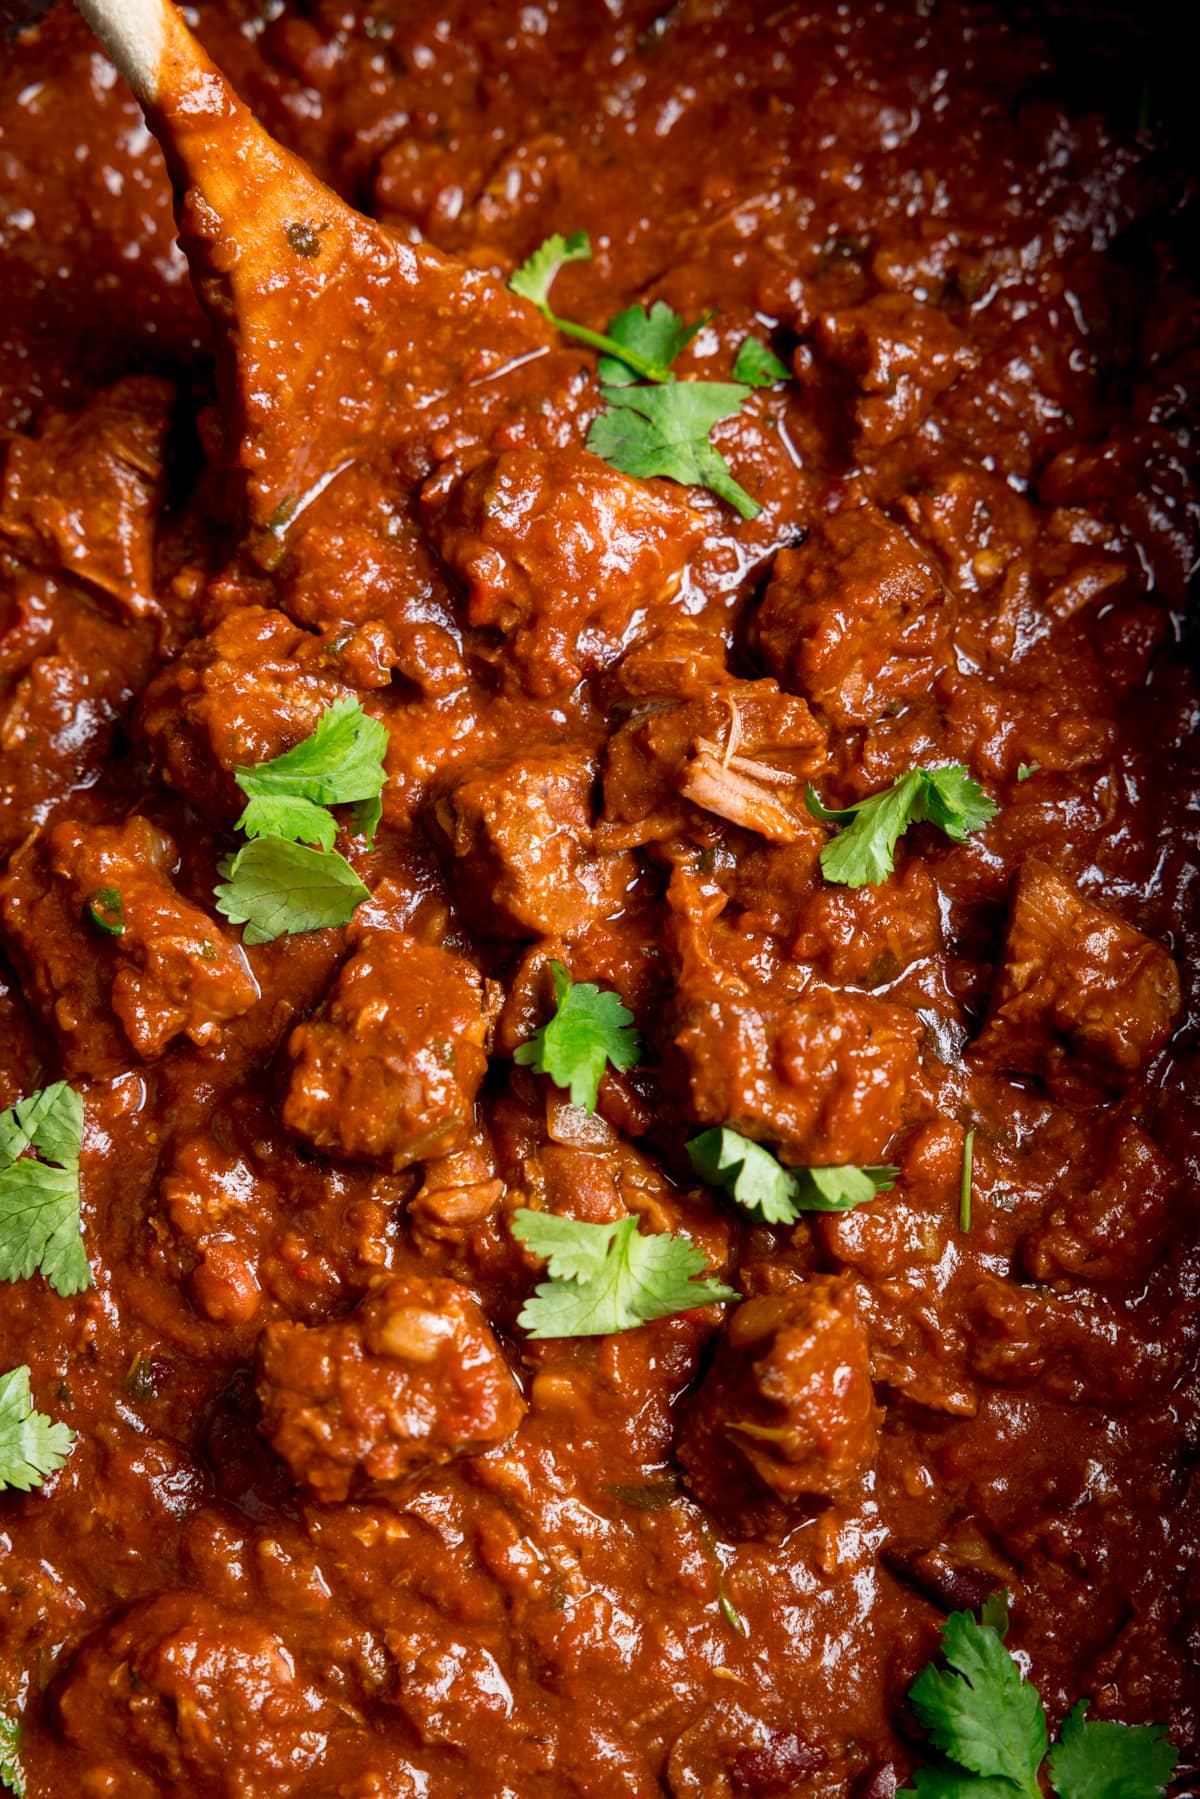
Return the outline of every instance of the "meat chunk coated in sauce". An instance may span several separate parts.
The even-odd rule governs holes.
[[[582,676],[604,668],[619,655],[636,620],[656,602],[669,599],[680,580],[689,548],[698,540],[704,525],[677,487],[633,481],[585,452],[506,451],[461,475],[448,469],[425,488],[422,511],[434,545],[467,586],[470,624],[494,629],[512,639],[512,657],[532,693],[545,696],[574,687]]]
[[[181,896],[171,879],[179,858],[173,839],[140,815],[119,826],[56,824],[12,861],[0,888],[0,923],[14,955],[29,972],[28,992],[48,1027],[59,1037],[65,1066],[72,1073],[106,1074],[127,1062],[129,1050],[146,1062],[155,1059],[181,1033],[202,1047],[219,1041],[222,1026],[250,1010],[260,993],[241,944],[218,927],[209,914]]]
[[[1195,1577],[1197,1051],[1196,690],[1184,604],[1195,566],[1195,292],[1185,235],[1192,192],[1151,141],[1162,88],[1152,75],[1141,137],[1130,114],[1159,47],[1130,4],[1026,7],[626,0],[504,7],[199,1],[187,16],[257,115],[331,186],[390,227],[377,269],[433,271],[356,309],[320,218],[290,220],[269,307],[331,408],[272,412],[273,445],[304,478],[275,493],[273,456],[231,466],[237,424],[178,250],[161,152],[69,5],[16,32],[0,64],[0,1104],[70,1078],[85,1110],[78,1204],[94,1287],[66,1299],[40,1274],[3,1286],[0,1373],[28,1364],[34,1403],[75,1439],[39,1492],[0,1491],[0,1759],[11,1739],[34,1799],[893,1799],[934,1756],[905,1697],[949,1613],[1010,1592],[1009,1645],[1056,1731],[1079,1699],[1097,1721],[1166,1725],[1182,1759],[1169,1799],[1192,1793],[1200,1760]],[[218,865],[244,842],[237,771],[298,747],[333,703],[357,700],[387,731],[380,827],[336,840],[370,895],[349,923],[248,943],[217,909]],[[703,474],[701,437],[631,429],[611,463],[587,447],[612,367],[504,285],[545,239],[584,231],[592,254],[557,269],[549,304],[586,331],[670,331],[677,353],[653,403],[668,422],[760,362],[706,442],[761,511],[646,466]],[[523,1212],[580,1244],[700,1262],[737,1296],[599,1336],[535,1337],[535,1289],[578,1285],[517,1237]],[[844,805],[939,765],[962,765],[999,811],[960,844],[926,822],[899,838],[890,874],[854,889],[828,879],[805,785]],[[516,1050],[555,1018],[552,962],[603,997],[567,1013],[568,1059],[617,997],[633,1016],[634,1060],[602,1070],[594,1114]],[[748,1173],[701,1179],[687,1145],[725,1126],[753,1141]],[[846,1210],[808,1210],[864,1168],[890,1162],[896,1181]],[[248,404],[261,421],[291,372],[267,337]],[[46,1178],[25,1167],[0,1180],[0,1234],[13,1193]]]
[[[1137,1069],[1164,1045],[1181,1002],[1179,975],[1172,959],[1160,944],[1083,898],[1074,887],[1043,862],[1031,857],[1023,866],[1014,884],[1008,933],[988,1016],[975,1046],[975,1056],[993,1066],[1049,1075],[1071,1054],[1129,1073]]]
[[[751,1535],[790,1520],[795,1510],[847,1495],[871,1465],[882,1414],[874,1399],[867,1337],[855,1313],[853,1289],[844,1280],[818,1275],[794,1290],[747,1300],[732,1318],[710,1371],[689,1404],[677,1450],[691,1490],[738,1532]]]
[[[473,965],[437,946],[427,946],[407,934],[367,929],[358,932],[356,947],[340,974],[322,1015],[296,1028],[288,1046],[293,1068],[283,1112],[285,1124],[324,1151],[377,1160],[397,1170],[459,1149],[470,1132],[475,1097],[486,1068],[486,1021],[483,979]]]
[[[0,492],[0,534],[24,560],[70,576],[115,601],[124,612],[135,616],[155,611],[154,528],[163,496],[166,441],[175,394],[171,383],[145,375],[114,383],[78,416],[53,415],[38,439],[16,438],[8,446]]]
[[[344,1501],[357,1479],[378,1485],[408,1480],[459,1457],[479,1453],[505,1441],[516,1430],[525,1409],[520,1390],[472,1294],[451,1280],[404,1277],[384,1280],[346,1321],[314,1327],[275,1323],[264,1330],[258,1349],[258,1386],[265,1434],[297,1478],[318,1500]]]
[[[434,804],[433,818],[451,883],[466,915],[481,934],[530,938],[566,935],[619,909],[636,876],[636,867],[630,856],[597,849],[593,826],[595,759],[585,744],[553,741],[473,768]]]
[[[197,1594],[179,1590],[136,1604],[97,1640],[83,1645],[68,1672],[56,1705],[65,1733],[79,1751],[87,1791],[126,1791],[135,1799],[154,1791],[160,1781],[212,1799],[244,1799],[260,1779],[270,1780],[275,1793],[300,1793],[315,1776],[326,1749],[333,1711],[320,1692],[299,1673],[295,1659],[279,1636],[254,1619],[230,1614]]]
[[[801,547],[780,552],[754,627],[764,660],[783,686],[803,694],[822,716],[839,726],[872,724],[889,706],[921,696],[949,662],[954,605],[941,580],[907,532],[870,506],[840,512],[814,526]]]
[[[880,1161],[892,1136],[920,1102],[915,1092],[923,1027],[908,1009],[873,998],[814,988],[788,1003],[721,984],[679,989],[674,1038],[688,1068],[691,1110],[703,1124],[731,1123],[746,1134],[782,1144],[786,1160],[807,1164],[871,1163]]]
[[[217,822],[237,815],[245,802],[233,778],[233,770],[273,759],[310,734],[329,705],[352,694],[340,661],[322,642],[278,612],[245,605],[229,613],[209,635],[196,638],[148,687],[139,709],[138,728],[165,782]]]

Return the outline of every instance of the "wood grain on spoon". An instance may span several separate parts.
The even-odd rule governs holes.
[[[229,468],[238,477],[249,525],[276,532],[334,472],[360,457],[377,457],[389,428],[434,401],[549,343],[549,330],[538,313],[485,273],[456,263],[426,245],[412,246],[352,209],[259,125],[167,0],[77,0],[78,6],[141,102],[149,125],[164,151],[176,190],[179,233],[200,298],[216,328],[219,394]]]

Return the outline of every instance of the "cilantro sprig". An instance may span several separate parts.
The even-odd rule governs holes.
[[[747,337],[739,347],[733,370],[734,380],[755,387],[766,387],[791,378],[791,371],[768,347],[751,337]]]
[[[568,236],[554,234],[543,242],[510,278],[510,289],[533,303],[557,330],[598,350],[611,362],[616,362],[623,380],[631,379],[627,370],[648,380],[664,383],[672,379],[669,365],[679,348],[662,357],[663,341],[659,335],[651,346],[639,342],[637,329],[626,330],[624,342],[615,329],[626,314],[613,321],[612,334],[601,333],[555,314],[548,301],[551,287],[562,266],[592,259],[592,249],[587,232],[577,231]],[[601,365],[602,379],[614,379]]]
[[[946,1759],[943,1765],[921,1769],[899,1799],[1044,1799],[1040,1776],[1045,1765],[1058,1799],[1161,1799],[1176,1764],[1176,1754],[1160,1726],[1136,1726],[1086,1719],[1087,1700],[1080,1701],[1065,1720],[1058,1742],[1050,1748],[1042,1700],[1004,1644],[1007,1619],[1006,1596],[993,1595],[978,1621],[967,1611],[949,1616],[940,1637],[944,1668],[930,1662],[909,1688],[910,1704],[933,1744]]]
[[[380,795],[386,779],[383,763],[388,741],[386,725],[364,713],[360,701],[344,697],[329,706],[308,738],[271,761],[234,771],[248,802],[237,824],[251,840],[219,866],[225,881],[214,890],[218,911],[233,923],[245,925],[244,942],[256,945],[287,935],[345,925],[369,891],[346,859],[333,848],[338,826],[329,806],[351,805],[354,827],[371,844],[382,812]]]
[[[328,807],[344,804],[355,806],[355,827],[372,842],[381,811],[380,794],[386,778],[382,762],[389,741],[385,724],[364,713],[360,701],[345,697],[328,706],[311,735],[290,750],[266,762],[235,771],[235,779],[249,801],[236,826],[249,838],[271,835],[332,850],[338,825]]]
[[[709,441],[709,432],[719,422],[734,415],[750,389],[735,383],[690,381],[655,387],[600,387],[607,410],[596,417],[589,430],[586,447],[621,472],[641,478],[664,476],[685,485],[703,485],[726,500],[746,519],[754,519],[761,509],[734,478],[724,457]]]
[[[341,854],[321,851],[278,837],[266,836],[255,839],[220,864],[219,872],[227,878],[214,889],[218,911],[233,924],[244,924],[244,942],[259,945],[289,935],[346,925],[357,907],[370,892]]]
[[[900,1170],[890,1165],[867,1167],[844,1165],[809,1168],[787,1168],[764,1147],[727,1126],[707,1130],[689,1141],[686,1147],[695,1172],[709,1184],[724,1188],[745,1216],[766,1224],[792,1224],[805,1211],[841,1212],[849,1210],[892,1188]]]
[[[565,237],[558,233],[545,241],[510,279],[510,288],[532,301],[558,330],[599,350],[600,395],[605,407],[590,427],[586,447],[619,471],[642,479],[657,476],[706,487],[728,501],[744,518],[753,519],[762,510],[734,478],[727,462],[708,438],[716,424],[735,415],[754,387],[788,375],[767,349],[747,338],[738,354],[744,373],[732,382],[677,381],[670,366],[707,319],[687,323],[661,299],[647,309],[634,305],[612,318],[607,334],[562,318],[550,308],[549,291],[563,265],[591,258],[590,240],[583,231]],[[652,385],[632,387],[635,376]]]
[[[642,1236],[634,1214],[607,1224],[590,1224],[522,1208],[513,1215],[511,1234],[535,1255],[547,1261],[549,1279],[539,1284],[519,1315],[518,1323],[535,1339],[604,1335],[627,1331],[645,1322],[713,1303],[737,1300],[740,1294],[714,1279],[698,1279],[708,1266],[703,1252],[684,1237],[665,1232]]]
[[[0,1784],[18,1799],[24,1799],[26,1788],[24,1773],[19,1760],[20,1727],[17,1719],[5,1711],[0,1710]]]
[[[29,1366],[22,1365],[0,1376],[0,1493],[9,1488],[26,1492],[41,1485],[49,1475],[62,1467],[75,1440],[73,1431],[36,1410],[31,1397]]]
[[[550,964],[556,1002],[555,1015],[514,1051],[514,1061],[546,1075],[558,1086],[569,1091],[571,1103],[594,1113],[600,1080],[608,1063],[621,1070],[635,1066],[642,1048],[631,1014],[615,993],[603,991],[591,983],[575,983],[562,963],[554,959]]]
[[[79,1168],[84,1116],[81,1098],[66,1082],[58,1082],[26,1097],[0,1115],[0,1281],[26,1279],[40,1271],[58,1294],[69,1297],[88,1288],[93,1280],[81,1234]]]
[[[601,382],[607,386],[629,385],[635,372],[643,372],[647,379],[669,383],[675,380],[670,366],[712,315],[708,314],[688,324],[665,301],[657,300],[648,310],[636,304],[616,315],[609,325],[614,350],[599,357],[598,372]],[[637,371],[637,359],[645,360],[645,370]]]
[[[986,825],[999,810],[961,764],[930,769],[914,768],[888,788],[844,809],[825,808],[811,782],[806,786],[806,804],[813,818],[847,827],[824,846],[820,856],[821,867],[828,881],[853,887],[879,884],[893,873],[895,844],[911,826],[925,821],[936,826],[955,842],[964,842],[968,834]]]

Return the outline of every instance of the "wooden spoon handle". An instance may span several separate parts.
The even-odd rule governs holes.
[[[167,0],[76,0],[78,9],[103,45],[113,63],[141,102],[153,105],[158,97],[164,54],[171,37],[172,18]]]

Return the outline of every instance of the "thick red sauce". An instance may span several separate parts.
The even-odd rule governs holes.
[[[0,74],[0,745],[0,1105],[66,1076],[84,1096],[83,1223],[96,1286],[64,1300],[37,1277],[3,1287],[0,1371],[27,1362],[38,1407],[77,1432],[70,1460],[39,1492],[0,1496],[0,1687],[33,1797],[676,1799],[894,1794],[925,1753],[903,1698],[948,1613],[1008,1587],[1017,1649],[1056,1723],[1081,1695],[1101,1717],[1170,1726],[1188,1793],[1197,1759],[1196,1217],[1200,1099],[1195,1043],[1197,708],[1183,609],[1197,541],[1190,455],[1197,301],[1178,267],[1171,181],[1151,144],[1063,101],[1047,50],[986,7],[726,1],[238,7],[198,8],[199,35],[267,126],[364,211],[504,278],[551,231],[588,230],[596,255],[559,276],[557,310],[599,328],[635,299],[712,315],[679,368],[724,380],[747,333],[770,342],[794,376],[757,394],[715,439],[762,512],[748,523],[706,491],[618,476],[582,449],[597,403],[595,360],[481,280],[476,335],[525,330],[536,353],[420,412],[389,415],[328,483],[239,550],[237,494],[223,476],[209,331],[177,249],[162,155],[103,56],[65,8],[15,38]],[[212,902],[241,801],[230,771],[288,750],[346,695],[389,727],[388,777],[377,844],[338,840],[372,893],[350,926],[246,947]],[[507,1228],[520,1207],[687,1233],[743,1298],[606,1337],[532,1343],[515,1320],[543,1270]],[[891,879],[851,891],[823,879],[803,782],[845,806],[922,765],[964,763],[1000,811],[962,845],[924,826],[902,839]],[[731,1121],[795,1165],[895,1162],[897,1186],[851,1213],[755,1227],[692,1176],[683,1145],[698,1129]],[[636,1070],[606,1076],[593,1121],[512,1054],[550,1011],[550,959],[624,997],[647,1045]],[[109,939],[83,916],[88,895],[115,887],[135,928]],[[975,1131],[971,1222],[959,1216],[966,1132]]]

